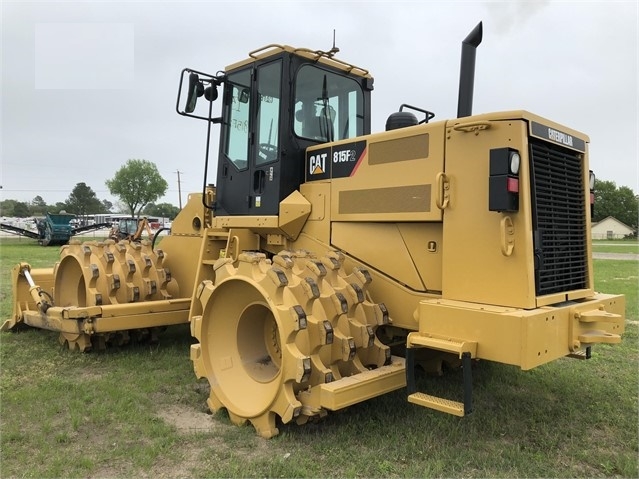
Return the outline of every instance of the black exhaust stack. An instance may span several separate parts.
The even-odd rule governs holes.
[[[462,42],[462,50],[460,70],[459,95],[458,100],[458,111],[457,118],[466,117],[472,115],[475,65],[476,49],[482,40],[482,22],[480,22],[468,35]]]

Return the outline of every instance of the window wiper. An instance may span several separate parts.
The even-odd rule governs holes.
[[[332,108],[329,103],[327,84],[327,77],[325,74],[323,78],[322,97],[318,100],[322,100],[322,108],[319,119],[320,123],[320,131],[328,143],[334,140],[333,123],[333,116],[331,113]]]

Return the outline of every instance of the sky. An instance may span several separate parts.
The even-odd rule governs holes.
[[[483,21],[483,40],[477,51],[473,113],[527,110],[590,135],[590,165],[598,177],[639,192],[638,154],[638,43],[639,1],[530,1],[526,2],[434,1],[296,1],[127,1],[0,1],[1,41],[0,198],[30,201],[39,194],[48,205],[66,200],[77,183],[84,182],[102,199],[117,203],[104,184],[130,159],[145,159],[155,163],[170,187],[159,201],[179,205],[178,170],[183,204],[189,192],[202,191],[207,122],[179,116],[175,110],[178,85],[183,67],[213,73],[247,57],[249,52],[274,43],[328,51],[335,35],[340,59],[369,70],[375,79],[372,95],[372,132],[383,131],[387,116],[405,103],[436,112],[435,121],[456,117],[461,42],[479,21]],[[215,183],[218,126],[214,126],[208,183]],[[214,104],[214,115],[219,114],[220,101]]]

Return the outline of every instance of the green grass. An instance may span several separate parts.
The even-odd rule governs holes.
[[[622,253],[630,253],[639,254],[639,242],[636,240],[614,240],[608,241],[602,240],[593,241],[593,252]]]
[[[188,353],[191,342],[188,325],[167,328],[158,345],[136,345],[88,354],[71,353],[58,346],[56,333],[33,329],[0,334],[0,477],[515,477],[638,477],[638,366],[637,261],[594,260],[597,290],[626,293],[629,323],[622,345],[595,347],[590,361],[562,359],[527,372],[502,364],[480,362],[474,370],[475,413],[463,419],[410,405],[402,390],[353,406],[316,424],[280,426],[281,434],[270,441],[257,437],[252,427],[233,427],[225,413],[206,416],[207,384],[195,379]],[[9,269],[20,260],[27,260],[34,266],[52,265],[59,249],[2,240],[0,246],[3,315],[10,310],[10,291],[6,295]],[[443,395],[461,389],[461,371],[454,371],[440,378],[418,377],[420,389]]]
[[[626,302],[626,311],[627,319],[635,320],[639,319],[639,262],[635,261],[621,260],[602,260],[594,259],[594,264],[595,284],[598,291],[605,293],[624,294]]]

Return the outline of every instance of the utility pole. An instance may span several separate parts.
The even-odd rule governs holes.
[[[181,172],[178,170],[176,170],[177,175],[178,189],[179,201],[179,205],[180,211],[182,208],[181,187],[180,174]]]

